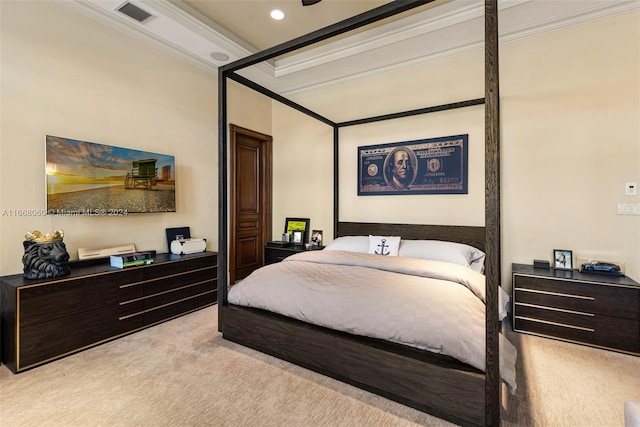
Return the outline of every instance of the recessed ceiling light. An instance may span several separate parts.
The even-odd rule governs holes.
[[[275,9],[270,12],[270,15],[273,19],[278,20],[282,20],[285,16],[284,12],[280,11],[282,10]]]
[[[217,52],[211,52],[210,55],[214,60],[221,61],[226,61],[230,59],[229,55],[223,52],[219,52],[215,51]]]

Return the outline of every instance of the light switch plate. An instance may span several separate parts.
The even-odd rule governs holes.
[[[632,196],[637,195],[637,186],[638,186],[637,182],[629,182],[625,183],[625,195]]]
[[[620,215],[640,215],[640,203],[617,203],[617,214]]]

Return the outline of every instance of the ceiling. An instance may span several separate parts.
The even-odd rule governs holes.
[[[324,0],[314,5],[303,7],[300,0],[234,0],[230,1],[194,0],[183,0],[184,4],[192,8],[236,35],[258,50],[263,50],[356,15],[362,13],[389,2],[388,0]],[[270,12],[275,9],[279,9],[285,13],[285,18],[279,22],[270,18]]]
[[[59,3],[215,73],[220,66],[387,3],[380,0],[324,0],[315,5],[303,7],[300,0],[57,0]],[[484,2],[477,0],[439,0],[396,17],[311,47],[241,71],[242,75],[278,93],[289,94],[361,76],[413,65],[482,48],[484,37]],[[500,41],[504,42],[639,9],[640,0],[499,0],[499,19]],[[117,10],[127,2],[153,15],[141,23]],[[268,13],[275,8],[282,10],[286,16],[282,21],[274,21]],[[219,54],[227,55],[228,59],[220,60]]]

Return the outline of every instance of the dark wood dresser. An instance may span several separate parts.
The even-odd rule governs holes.
[[[513,264],[513,327],[515,331],[530,333],[603,348],[636,355],[640,355],[640,284],[629,278],[596,274],[582,274],[576,270],[568,271],[548,269],[537,269],[530,265]]]
[[[217,299],[217,253],[205,252],[188,255],[158,254],[153,264],[119,269],[112,268],[108,261],[95,264],[80,262],[72,263],[70,275],[50,279],[26,280],[21,274],[0,277],[0,316],[2,320],[2,361],[12,371],[16,373],[121,336],[137,331],[215,303]]]

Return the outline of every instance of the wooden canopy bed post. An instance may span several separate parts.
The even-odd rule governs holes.
[[[486,352],[485,361],[486,365],[485,376],[485,425],[496,426],[500,425],[501,387],[499,365],[499,324],[498,313],[498,287],[501,282],[500,221],[500,158],[499,154],[500,140],[499,101],[498,18],[497,0],[485,0],[485,166],[485,213],[486,253],[485,269],[486,291]]]
[[[227,298],[229,272],[228,255],[228,170],[227,115],[227,73],[220,69],[218,76],[218,167],[219,171],[218,178],[218,231],[219,235],[218,274],[218,302],[219,306],[225,306],[229,303]],[[223,333],[223,318],[221,310],[218,310],[218,331]]]
[[[334,195],[333,206],[333,222],[334,238],[336,237],[338,228],[339,216],[339,148],[339,127],[335,125],[333,135],[333,148],[334,152],[333,167]]]
[[[393,2],[221,67],[219,71],[219,256],[219,329],[225,338],[314,370],[462,425],[500,425],[500,393],[498,291],[501,271],[500,262],[499,111],[498,52],[498,16],[497,0],[485,0],[485,98],[338,123],[334,122],[235,73],[236,71],[428,3],[435,0],[400,1]],[[393,234],[409,239],[451,240],[476,246],[485,252],[486,300],[486,365],[483,373],[466,364],[421,351],[409,350],[403,346],[352,336],[262,311],[228,304],[228,212],[227,77],[333,127],[334,171],[334,235]],[[338,164],[339,129],[343,127],[481,104],[485,104],[485,227],[349,223],[339,222]]]

